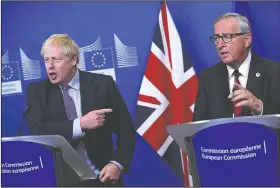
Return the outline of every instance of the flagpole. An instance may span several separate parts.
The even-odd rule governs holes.
[[[167,0],[165,0],[161,1],[162,6],[164,4],[168,5],[167,4]]]

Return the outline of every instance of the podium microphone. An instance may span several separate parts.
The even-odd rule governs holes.
[[[19,127],[17,131],[17,136],[21,136],[21,131],[22,125],[26,117],[26,115],[30,108],[31,107],[27,105],[23,114],[22,118],[20,122]]]

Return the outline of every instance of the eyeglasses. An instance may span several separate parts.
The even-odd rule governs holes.
[[[228,33],[226,34],[218,35],[210,36],[209,38],[212,43],[216,44],[218,43],[220,38],[222,38],[222,40],[226,43],[227,43],[231,42],[234,37],[247,34],[248,33],[238,33],[232,34]]]

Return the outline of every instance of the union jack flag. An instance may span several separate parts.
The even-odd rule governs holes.
[[[153,40],[149,57],[139,93],[137,105],[137,110],[135,118],[135,124],[137,131],[152,147],[161,157],[166,160],[182,179],[186,187],[192,186],[189,177],[187,163],[187,155],[182,151],[168,134],[166,130],[166,126],[184,123],[192,121],[193,113],[198,86],[198,80],[191,63],[182,45],[181,40],[175,25],[165,2],[164,1],[159,14],[158,21]]]

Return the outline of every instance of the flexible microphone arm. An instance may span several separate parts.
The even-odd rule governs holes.
[[[17,136],[21,136],[21,130],[24,119],[25,120],[27,112],[28,112],[30,108],[31,107],[27,105],[22,117],[22,118],[20,122],[19,127],[17,131]]]

